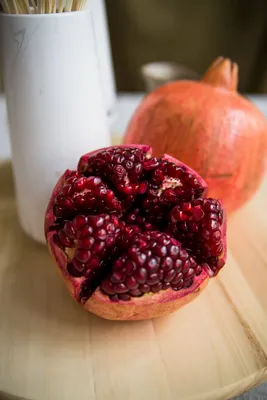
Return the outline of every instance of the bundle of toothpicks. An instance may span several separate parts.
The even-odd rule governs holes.
[[[54,13],[58,13],[76,11],[82,10],[87,0],[0,0],[0,3],[5,13],[14,14],[37,14]]]

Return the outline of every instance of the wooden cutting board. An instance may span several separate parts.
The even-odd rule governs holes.
[[[34,242],[22,232],[17,219],[10,164],[0,164],[0,391],[34,400],[215,400],[231,398],[267,380],[267,214],[265,209],[267,202],[267,179],[253,201],[230,219],[228,240],[229,254],[227,265],[216,280],[211,281],[203,293],[192,303],[170,316],[152,321],[138,322],[109,322],[87,313],[70,298],[50,259],[46,248]]]

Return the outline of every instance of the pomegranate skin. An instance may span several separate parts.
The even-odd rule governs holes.
[[[160,317],[175,311],[191,301],[198,296],[208,283],[210,277],[215,276],[209,268],[203,267],[201,273],[195,275],[193,282],[190,287],[185,287],[179,290],[168,289],[160,291],[156,293],[149,292],[139,297],[131,297],[129,301],[113,300],[98,286],[89,298],[81,299],[81,288],[85,278],[84,276],[74,275],[71,276],[67,267],[69,262],[68,256],[74,252],[68,245],[64,250],[55,239],[56,232],[63,230],[56,231],[56,218],[54,212],[55,200],[60,194],[73,171],[67,170],[59,180],[55,187],[48,205],[45,220],[45,233],[50,253],[55,262],[58,272],[63,279],[68,290],[72,297],[88,311],[93,313],[103,318],[111,320],[142,320]],[[185,169],[189,174],[193,174],[195,178],[199,181],[203,190],[203,197],[206,193],[207,187],[205,181],[195,172],[172,157],[165,154],[161,159],[163,163],[167,161]],[[221,233],[223,238],[224,250],[219,257],[219,264],[224,264],[226,257],[226,217],[224,213],[223,222],[221,225]],[[83,169],[90,158],[95,152],[87,154],[81,158],[78,165],[78,169]],[[147,146],[143,146],[133,145],[132,147],[141,149],[151,156],[152,150]],[[100,149],[99,152],[112,149],[112,148]],[[122,150],[130,146],[120,146]],[[122,247],[121,252],[127,251]],[[78,241],[82,239],[78,235]]]
[[[146,97],[135,113],[129,125],[123,143],[146,143],[152,146],[155,156],[166,152],[190,166],[204,178],[209,188],[208,196],[216,198],[221,198],[228,213],[236,210],[249,200],[258,188],[262,180],[265,171],[266,153],[266,120],[259,110],[249,101],[236,92],[237,80],[237,66],[229,61],[221,58],[214,62],[200,82],[186,81],[180,81],[167,84],[157,89]]]

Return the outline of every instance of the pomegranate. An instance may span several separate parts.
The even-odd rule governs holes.
[[[205,182],[195,171],[168,155],[158,158],[152,157],[151,150],[147,145],[108,147],[85,155],[81,158],[75,171],[67,170],[59,180],[52,194],[45,217],[45,232],[49,249],[72,296],[87,310],[107,319],[120,320],[135,320],[152,318],[164,315],[175,310],[195,298],[206,285],[210,277],[216,276],[225,263],[226,255],[226,243],[225,239],[226,217],[222,204],[217,200],[205,197],[207,186]]]
[[[209,196],[222,199],[228,212],[234,211],[250,199],[259,186],[264,173],[266,152],[266,122],[264,117],[252,103],[237,93],[238,75],[238,66],[227,59],[220,57],[210,67],[200,82],[188,81],[180,81],[169,83],[157,89],[146,97],[135,113],[129,125],[123,143],[144,143],[152,145],[155,157],[167,152],[195,169],[207,182],[209,189]]]

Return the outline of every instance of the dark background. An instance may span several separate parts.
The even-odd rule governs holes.
[[[213,59],[220,55],[229,57],[240,65],[240,79],[239,90],[251,93],[267,93],[267,1],[263,0],[106,0],[115,72],[118,89],[125,91],[139,91],[144,89],[139,70],[142,64],[153,61],[174,61],[185,65],[202,74]]]

